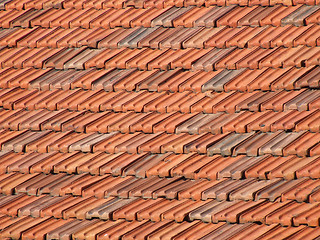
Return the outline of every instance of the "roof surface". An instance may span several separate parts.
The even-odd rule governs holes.
[[[320,239],[320,52],[320,0],[126,0],[0,0],[0,239],[162,239],[188,240],[205,239],[238,240],[247,239]]]

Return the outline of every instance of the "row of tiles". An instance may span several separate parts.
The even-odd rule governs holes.
[[[89,173],[92,175],[101,175],[110,174],[113,176],[134,176],[138,178],[159,177],[183,177],[187,179],[197,179],[220,180],[224,178],[240,179],[245,178],[271,179],[282,178],[289,180],[297,178],[311,178],[316,179],[320,178],[319,170],[320,156],[303,158],[295,157],[276,157],[269,155],[258,157],[249,157],[245,156],[231,157],[226,157],[218,156],[210,157],[193,153],[185,154],[175,154],[171,153],[163,154],[134,154],[120,153],[116,154],[98,153],[92,154],[79,152],[67,153],[54,152],[50,153],[33,153],[18,154],[14,152],[1,152],[0,171],[1,174],[19,172],[24,174],[43,173],[47,174],[54,173],[80,174]],[[303,201],[299,195],[294,198]]]
[[[2,151],[29,152],[38,152],[42,153],[55,151],[66,152],[72,152],[79,151],[96,153],[96,152],[119,153],[127,152],[131,154],[151,152],[152,153],[193,153],[206,154],[210,156],[214,155],[231,156],[245,155],[250,156],[258,156],[270,154],[277,156],[283,156],[296,155],[300,157],[312,156],[316,156],[320,154],[320,144],[319,139],[320,133],[311,133],[307,131],[299,132],[291,132],[279,131],[272,133],[267,133],[255,132],[239,134],[235,133],[227,133],[215,135],[208,133],[197,135],[191,135],[186,133],[178,134],[167,134],[162,132],[149,134],[141,133],[137,132],[132,134],[123,134],[119,132],[114,132],[105,134],[93,133],[84,134],[71,131],[63,132],[45,131],[39,132],[35,132],[27,130],[21,131],[16,131],[0,130],[0,145]]]
[[[23,68],[32,67],[36,68],[75,69],[79,70],[93,68],[103,68],[112,70],[113,68],[124,69],[130,69],[149,70],[158,69],[162,70],[177,69],[191,69],[192,71],[203,70],[208,71],[224,69],[232,70],[246,68],[252,69],[275,68],[306,67],[319,65],[320,47],[313,47],[299,46],[295,48],[285,48],[281,47],[273,49],[264,49],[257,47],[250,49],[237,49],[233,48],[225,49],[184,49],[176,50],[170,49],[166,50],[140,49],[130,49],[126,48],[116,49],[90,49],[86,47],[76,48],[60,48],[56,49],[40,48],[35,49],[23,48],[11,48],[3,47],[0,51],[1,56],[0,61],[2,68],[12,67],[19,68]]]
[[[147,199],[173,199],[184,200],[182,199],[203,200],[214,199],[218,201],[235,201],[240,200],[247,201],[251,200],[256,201],[265,199],[271,201],[282,200],[280,201],[294,200],[300,202],[320,202],[319,178],[315,180],[308,178],[304,178],[293,180],[274,179],[268,180],[249,179],[235,180],[228,178],[224,178],[220,180],[210,180],[202,179],[192,180],[179,177],[167,178],[160,178],[156,176],[143,179],[132,176],[122,177],[114,177],[108,174],[101,176],[93,176],[89,174],[71,175],[64,173],[46,175],[41,173],[33,174],[10,173],[0,175],[0,193],[7,195],[22,193],[38,196],[44,195],[57,196],[67,196],[69,195],[87,197],[94,197],[98,199],[102,199],[110,197],[118,197],[122,199],[142,198]]]
[[[268,68],[252,70],[248,69],[233,70],[203,71],[185,71],[180,68],[173,70],[164,71],[156,70],[145,71],[120,69],[98,70],[93,68],[85,70],[79,71],[71,69],[62,71],[49,68],[45,69],[25,68],[21,69],[9,68],[0,69],[0,88],[12,88],[17,87],[29,89],[50,90],[62,89],[67,90],[80,88],[85,90],[126,91],[136,91],[147,90],[151,92],[161,92],[165,91],[174,92],[182,92],[186,91],[199,92],[215,91],[218,92],[228,92],[232,91],[251,92],[257,90],[269,91],[286,90],[295,90],[303,88],[319,88],[320,67],[318,66],[299,68],[294,67],[284,68]]]
[[[119,92],[106,92],[105,90],[91,91],[87,91],[80,89],[63,91],[59,89],[51,91],[50,90],[40,91],[36,89],[32,90],[27,90],[19,88],[11,88],[9,89],[0,89],[0,106],[5,109],[13,110],[22,109],[33,110],[46,109],[52,111],[64,109],[72,111],[78,111],[89,110],[93,112],[103,112],[107,111],[122,112],[127,112],[131,111],[147,113],[151,112],[168,113],[180,112],[193,114],[202,112],[208,114],[224,112],[228,113],[232,113],[244,111],[263,112],[273,111],[280,112],[292,110],[305,111],[311,111],[320,108],[320,91],[316,90],[305,89],[296,91],[287,91],[283,90],[272,92],[263,92],[257,91],[249,93],[236,92],[208,93],[194,93],[190,91],[172,93],[165,91],[160,93],[150,92],[144,90],[137,92],[117,91]]]
[[[300,45],[305,45],[311,47],[320,46],[320,25],[311,25],[298,27],[290,25],[278,27],[267,26],[255,28],[250,27],[228,28],[230,27],[206,28],[202,27],[190,28],[179,27],[173,28],[154,27],[154,28],[135,27],[130,29],[119,28],[109,29],[98,28],[86,29],[81,28],[65,29],[58,27],[48,28],[36,27],[28,29],[21,28],[3,29],[0,32],[0,46],[37,48],[42,47],[58,48],[63,47],[77,47],[88,46],[94,48],[120,48],[124,47],[133,48],[153,48],[164,49],[169,48],[173,49],[188,48],[228,48],[232,47],[247,48],[259,47],[268,48],[273,48],[282,46],[289,47],[296,47]]]
[[[320,3],[316,0],[240,0],[178,0],[140,0],[136,1],[128,0],[120,0],[106,1],[102,0],[100,1],[89,0],[85,1],[81,0],[73,0],[64,2],[63,7],[68,8],[73,8],[82,9],[90,7],[94,7],[98,9],[102,9],[108,7],[120,8],[124,8],[132,6],[136,8],[151,8],[149,7],[164,8],[174,6],[179,7],[183,7],[196,6],[200,7],[205,6],[207,7],[212,6],[226,6],[230,5],[251,6],[257,5],[266,6],[271,6],[275,5],[280,4],[288,6],[301,4],[312,5],[316,5]]]
[[[200,134],[206,133],[219,134],[232,132],[243,133],[256,131],[265,132],[274,132],[282,130],[298,132],[307,130],[311,132],[320,132],[320,110],[304,111],[300,112],[295,110],[289,110],[281,113],[272,111],[260,112],[250,112],[246,111],[238,113],[224,114],[226,113],[205,114],[201,113],[189,114],[184,114],[179,112],[165,113],[137,113],[133,112],[121,113],[117,113],[110,111],[95,113],[87,111],[81,111],[71,112],[67,110],[50,111],[46,110],[35,110],[31,111],[19,110],[8,110],[0,109],[0,129],[6,129],[14,131],[30,130],[37,131],[42,131],[49,130],[66,132],[67,131],[73,131],[81,133],[91,133],[95,132],[104,133],[110,133],[116,131],[123,133],[133,133],[137,132],[150,133],[156,133],[163,132],[181,134],[179,133]]]
[[[312,228],[307,226],[291,227],[283,227],[279,224],[265,225],[259,225],[255,223],[237,224],[230,224],[221,222],[217,224],[210,224],[199,221],[177,223],[174,221],[162,221],[160,222],[144,221],[139,222],[135,221],[131,222],[123,220],[112,221],[90,220],[77,220],[71,219],[67,220],[50,218],[33,218],[28,216],[19,218],[13,218],[3,215],[0,216],[1,225],[3,229],[0,233],[1,239],[20,239],[24,240],[31,239],[40,240],[44,239],[51,240],[55,239],[68,240],[108,240],[143,240],[147,239],[168,240],[208,240],[212,239],[221,240],[240,240],[245,238],[261,240],[284,239],[291,240],[316,239],[320,234],[320,227]]]
[[[260,131],[265,132],[281,130],[293,130],[297,131],[310,130],[313,132],[317,132],[316,122],[319,117],[319,110],[300,112],[294,110],[285,112],[283,116],[275,112],[270,111],[262,113],[245,112],[232,114],[204,114],[200,113],[196,114],[184,114],[177,112],[165,114],[155,113],[136,113],[132,112],[122,113],[117,113],[109,111],[102,113],[92,113],[87,111],[73,112],[66,110],[51,111],[45,110],[35,110],[31,111],[15,110],[6,110],[0,109],[0,128],[16,131],[21,131],[27,129],[37,131],[51,130],[58,131],[73,131],[87,133],[97,132],[102,133],[109,133],[115,131],[119,131],[123,133],[132,133],[136,132],[155,133],[164,131],[168,133],[178,133],[201,134],[206,132],[217,133],[233,132],[242,133],[254,131]],[[293,125],[298,121],[299,125]],[[264,123],[268,118],[269,122]],[[264,125],[266,126],[262,126],[261,121]]]
[[[86,47],[76,48],[65,48],[49,49],[44,47],[35,49],[2,47],[0,50],[0,60],[1,68],[13,67],[18,68],[32,67],[36,68],[75,69],[79,70],[92,68],[119,69],[128,69],[151,70],[155,69],[166,70],[181,68],[186,69],[191,69],[192,71],[203,70],[208,71],[224,69],[232,70],[246,68],[252,69],[273,68],[306,67],[319,65],[320,61],[320,47],[309,47],[300,45],[300,46],[293,48],[278,47],[273,49],[264,49],[259,47],[255,47],[250,49],[240,49],[236,48],[220,49],[213,48],[205,49],[166,49],[162,50],[146,48],[142,49],[131,49],[127,48],[113,49],[91,49]]]
[[[298,5],[296,6],[285,6],[279,5],[272,7],[253,6],[251,7],[243,7],[232,5],[231,6],[221,7],[214,6],[210,7],[201,7],[191,6],[184,8],[173,7],[162,9],[153,8],[141,9],[130,7],[123,9],[107,8],[102,10],[98,10],[94,8],[80,9],[59,9],[51,8],[47,10],[39,10],[31,9],[18,11],[16,10],[0,11],[0,27],[5,28],[38,26],[47,27],[58,27],[69,28],[86,26],[87,28],[93,27],[112,28],[119,27],[130,28],[138,26],[149,27],[161,26],[166,27],[176,27],[180,26],[187,27],[215,27],[226,26],[230,27],[251,26],[263,26],[267,25],[278,26],[290,24],[291,25],[301,26],[314,23],[318,23],[318,19],[320,15],[319,6]]]
[[[126,8],[130,7],[139,8],[156,8],[179,7],[184,7],[195,6],[199,7],[206,6],[204,7],[217,6],[239,5],[241,6],[253,6],[257,5],[264,6],[273,6],[279,4],[287,6],[302,4],[311,5],[316,5],[320,3],[318,0],[134,0],[107,0],[66,0],[68,1],[60,0],[39,0],[35,1],[25,0],[2,0],[0,3],[0,10],[4,10],[15,9],[19,10],[28,9],[39,9],[37,10],[52,8],[71,8],[80,9],[93,8],[97,9],[116,8]]]
[[[275,132],[279,130],[289,130],[297,132],[307,130],[314,132],[319,132],[319,110],[307,111],[300,112],[293,110],[280,113],[271,111],[263,112],[245,112],[230,114],[217,113],[215,114],[184,114],[177,112],[164,114],[156,113],[137,113],[133,112],[121,113],[117,113],[108,111],[104,113],[92,113],[87,111],[75,112],[70,112],[66,110],[53,111],[43,110],[26,111],[20,110],[2,110],[0,112],[0,128],[20,131],[28,129],[36,131],[54,130],[55,131],[71,131],[89,133],[97,132],[102,133],[110,133],[116,131],[123,133],[132,133],[136,132],[153,133],[163,132],[181,134],[179,133],[200,134],[210,132],[214,134],[228,133],[229,132],[243,133],[255,131],[268,132]]]
[[[217,222],[240,223],[244,223],[257,222],[268,225],[275,224],[280,224],[283,226],[292,226],[306,225],[314,227],[319,226],[319,217],[320,207],[319,203],[298,203],[294,201],[276,202],[269,202],[268,200],[248,201],[227,201],[219,202],[215,200],[197,201],[187,200],[147,199],[123,199],[112,197],[105,199],[97,199],[93,197],[75,197],[71,196],[59,197],[42,196],[38,197],[21,194],[9,196],[0,196],[0,203],[1,208],[0,213],[13,217],[31,216],[35,218],[53,217],[65,219],[76,218],[80,220],[98,218],[104,220],[115,220],[124,219],[128,221],[139,221],[150,220],[154,222],[167,221],[174,221],[179,222],[200,220],[204,222],[219,223]]]

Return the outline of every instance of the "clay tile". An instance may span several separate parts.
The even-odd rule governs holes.
[[[304,24],[304,19],[315,12],[319,10],[319,7],[313,6],[309,6],[303,5],[305,6],[302,6],[298,9],[286,17],[281,20],[281,23],[284,24],[293,24],[297,26],[300,26]]]
[[[129,232],[126,233],[121,237],[125,240],[129,240],[138,239],[145,236],[148,236],[153,232],[159,229],[165,228],[168,226],[170,226],[170,223],[173,224],[173,222],[165,221],[160,221],[162,222],[157,222],[155,223],[149,222],[146,224],[142,226],[140,226]]]
[[[4,237],[21,238],[22,232],[23,232],[30,228],[37,226],[37,225],[47,221],[49,219],[47,218],[36,218],[38,219],[29,218],[25,218],[24,221],[15,223],[13,228],[12,226],[7,228],[3,233],[2,231],[2,236]],[[32,220],[33,219],[33,221],[29,221]]]

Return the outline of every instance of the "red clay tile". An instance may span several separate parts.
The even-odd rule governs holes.
[[[0,204],[5,210],[0,217],[1,226],[5,226],[0,238],[41,238],[117,239],[121,237],[125,239],[234,239],[317,238],[319,223],[317,216],[319,196],[318,185],[319,145],[319,121],[318,67],[319,59],[317,25],[318,1],[192,1],[70,1],[56,2],[41,0],[35,2],[14,0],[0,3],[0,16],[2,29],[0,36],[1,54],[0,105],[4,108],[0,113],[1,156],[0,185],[2,194]],[[21,192],[32,196],[12,198]]]

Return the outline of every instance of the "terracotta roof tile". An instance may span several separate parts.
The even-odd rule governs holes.
[[[241,93],[237,92],[209,94],[187,92],[183,93],[171,93],[167,92],[157,93],[152,93],[145,91],[130,93],[124,91],[118,92],[102,92],[98,94],[94,91],[87,92],[79,89],[66,91],[58,90],[51,92],[39,92],[34,90],[30,91],[15,88],[10,91],[4,90],[0,90],[0,103],[4,109],[20,109],[18,108],[59,110],[63,109],[76,110],[85,110],[85,108],[78,108],[79,104],[86,105],[91,102],[88,109],[94,112],[111,110],[123,112],[129,111],[144,112],[156,111],[161,113],[166,112],[182,111],[183,113],[198,112],[210,113],[223,112],[232,113],[247,110],[264,112],[270,110],[276,111],[293,110],[312,110],[317,109],[319,99],[319,95],[316,90],[302,90],[289,92],[285,91],[279,91],[271,93]],[[167,96],[167,106],[159,105],[163,100],[164,96]],[[85,93],[84,97],[89,97],[89,99],[84,100],[78,97]],[[305,103],[298,101],[303,97],[305,97]],[[178,106],[174,106],[174,101],[180,101]],[[192,101],[186,101],[191,97],[197,97]],[[264,101],[263,95],[269,100]],[[136,103],[137,99],[142,104]],[[35,99],[39,102],[31,101],[29,101]],[[286,108],[290,102],[290,107]],[[151,95],[155,98],[150,99]],[[10,97],[15,94],[14,98]],[[308,92],[309,96],[305,96]]]
[[[279,131],[272,133],[266,133],[254,134],[254,132],[249,133],[212,135],[208,133],[190,136],[184,133],[173,135],[166,135],[161,132],[147,135],[138,132],[131,134],[122,134],[118,132],[103,134],[94,133],[86,134],[80,134],[71,132],[57,133],[50,131],[46,131],[39,133],[28,131],[23,132],[18,135],[12,135],[10,131],[6,131],[1,134],[2,136],[1,146],[3,151],[27,152],[35,150],[42,152],[49,152],[53,151],[70,152],[78,151],[87,152],[93,152],[102,151],[110,153],[126,152],[131,153],[140,153],[149,151],[146,142],[152,148],[152,144],[159,144],[157,148],[152,151],[154,153],[162,153],[169,152],[182,153],[195,152],[208,154],[210,156],[217,154],[221,154],[225,156],[244,154],[251,156],[270,154],[278,156],[296,155],[301,156],[313,156],[317,154],[310,150],[318,146],[318,133],[303,132],[287,133],[283,131]],[[167,143],[159,143],[165,137],[169,139]],[[289,146],[296,144],[295,149]],[[49,137],[51,141],[45,142]],[[250,148],[244,147],[249,144]],[[112,144],[108,143],[113,140]]]
[[[313,121],[319,117],[318,110],[301,112],[294,110],[284,112],[280,114],[270,111],[258,113],[245,112],[228,114],[223,113],[209,114],[200,113],[187,115],[175,112],[165,114],[153,113],[135,113],[131,112],[123,113],[114,113],[109,111],[98,113],[92,113],[87,111],[73,112],[62,110],[52,112],[45,110],[24,111],[20,110],[3,110],[0,115],[2,119],[0,127],[4,129],[19,130],[23,130],[27,129],[34,130],[43,130],[68,131],[72,130],[78,132],[95,132],[106,133],[116,131],[120,131],[124,133],[139,131],[147,133],[155,133],[165,131],[168,133],[179,133],[200,134],[208,132],[219,133],[235,132],[242,133],[254,131],[270,132],[274,132],[278,130],[296,130],[294,131],[309,130],[314,133],[319,131],[319,125]],[[219,120],[219,124],[215,122]]]
[[[46,90],[63,89],[63,90],[79,88],[88,89],[114,91],[124,90],[131,91],[147,90],[160,92],[166,90],[173,92],[189,90],[196,92],[204,91],[228,91],[237,90],[244,91],[265,90],[270,90],[274,91],[280,89],[290,90],[310,87],[314,88],[318,87],[318,82],[314,79],[318,74],[318,67],[309,67],[304,69],[294,68],[277,69],[267,68],[259,70],[250,70],[246,69],[236,70],[219,70],[215,72],[205,72],[201,71],[191,72],[186,72],[179,69],[174,70],[164,73],[157,70],[145,72],[133,70],[118,70],[114,69],[104,70],[98,70],[92,69],[81,72],[72,70],[62,71],[47,69],[43,70],[30,68],[24,69],[5,68],[2,72],[2,78],[0,78],[0,83],[3,88],[19,87],[24,88]],[[242,85],[246,82],[246,86]]]
[[[182,222],[181,216],[192,221],[200,220],[204,222],[219,223],[217,222],[244,223],[257,222],[269,224],[280,224],[284,226],[297,226],[308,223],[302,219],[312,212],[319,211],[319,203],[297,203],[293,201],[277,202],[269,202],[264,200],[244,202],[243,201],[221,202],[213,200],[202,201],[193,205],[191,200],[168,200],[160,199],[154,200],[150,199],[144,200],[130,199],[118,199],[112,198],[102,199],[90,198],[68,197],[55,197],[45,196],[41,197],[27,196],[21,193],[12,204],[4,203],[2,205],[3,209],[2,214],[9,214],[13,217],[17,216],[48,217],[52,217],[71,220],[75,218],[79,220],[97,218],[104,220],[108,220],[111,218],[115,220],[123,219],[128,220],[148,220],[165,223],[169,220],[174,220],[178,222]],[[53,210],[55,205],[61,205],[62,214],[55,214],[56,210]],[[190,206],[182,215],[181,206]],[[310,226],[318,226],[318,223],[311,223]],[[15,208],[11,209],[14,202]],[[286,213],[285,217],[282,216]]]
[[[124,49],[114,49],[105,51],[93,49],[88,49],[84,47],[77,49],[57,49],[56,53],[49,56],[45,54],[38,58],[36,54],[39,50],[20,48],[9,52],[7,48],[1,50],[3,57],[0,59],[2,68],[10,67],[23,68],[23,62],[19,59],[23,54],[31,57],[27,60],[34,64],[39,64],[34,61],[40,61],[41,68],[70,69],[83,69],[87,66],[99,68],[101,67],[108,69],[113,68],[126,69],[137,68],[140,70],[146,70],[159,69],[163,70],[179,68],[197,70],[239,69],[243,68],[256,69],[261,69],[267,67],[300,67],[304,62],[307,67],[317,65],[318,61],[319,49],[300,46],[293,48],[288,48],[264,49],[260,48],[246,49],[235,49],[209,50],[211,49],[191,50],[158,50]],[[104,56],[105,61],[100,66],[97,58],[100,58]],[[214,54],[215,58],[209,58],[210,54]],[[253,56],[259,61],[253,62]],[[309,54],[300,55],[305,52]],[[167,58],[165,61],[161,58]],[[29,67],[37,67],[35,65]],[[44,48],[43,52],[47,51]]]
[[[13,191],[16,193],[25,193],[32,195],[40,196],[44,194],[49,194],[52,196],[66,196],[66,194],[71,194],[75,196],[88,196],[92,195],[98,198],[109,197],[117,197],[133,199],[136,197],[149,198],[149,196],[155,199],[159,198],[174,199],[187,199],[200,200],[215,199],[219,201],[231,200],[230,204],[236,200],[252,200],[267,199],[270,201],[274,201],[279,198],[283,201],[289,200],[318,202],[318,194],[317,186],[318,180],[312,180],[304,178],[293,180],[283,180],[279,179],[267,180],[256,180],[252,179],[238,180],[229,180],[225,178],[221,180],[210,181],[204,180],[191,181],[180,178],[164,179],[159,182],[157,177],[142,179],[137,179],[133,177],[117,178],[109,175],[101,177],[86,175],[79,175],[79,177],[70,177],[64,174],[53,175],[49,177],[41,174],[35,175],[30,179],[22,179],[19,173],[14,175],[7,175],[1,182],[1,190],[2,194],[9,194]],[[295,195],[289,194],[299,186],[305,185],[309,187],[295,192]],[[301,190],[308,196],[304,200],[299,196]],[[198,189],[198,190],[191,191],[187,194],[188,189]],[[21,181],[16,181],[18,175]],[[154,188],[156,182],[158,188]],[[83,185],[85,181],[87,185]],[[207,182],[206,186],[203,182]],[[136,189],[134,191],[129,189]]]
[[[317,23],[316,18],[319,8],[318,6],[308,6],[304,5],[288,6],[264,7],[257,5],[249,7],[241,7],[232,5],[225,7],[220,7],[214,6],[202,9],[195,6],[189,6],[185,8],[173,7],[162,9],[140,9],[129,7],[122,9],[107,8],[98,10],[94,8],[77,9],[68,8],[59,10],[52,8],[45,10],[36,10],[32,8],[25,10],[9,10],[9,14],[5,16],[0,16],[2,22],[1,26],[4,28],[38,26],[49,27],[56,27],[60,26],[66,28],[98,26],[103,28],[126,27],[126,28],[138,26],[152,27],[157,26],[171,27],[184,26],[186,27],[199,26],[213,27],[218,26],[228,26],[232,27],[243,26],[263,26],[267,25],[278,26],[289,24],[300,26],[305,25],[304,19],[307,19],[308,23]],[[129,20],[134,19],[134,22]]]
[[[206,7],[214,5],[222,6],[236,4],[242,6],[255,6],[253,5],[271,6],[279,4],[290,5],[302,4],[313,5],[318,3],[314,0],[277,1],[240,1],[236,0],[224,1],[203,1],[205,0],[197,1],[184,1],[180,0],[170,1],[129,1],[125,0],[111,1],[55,1],[55,2],[44,0],[38,1],[34,3],[26,1],[18,1],[6,0],[1,2],[1,9],[18,9],[18,10],[30,8],[42,9],[53,8],[51,7],[60,8],[62,7],[67,8],[71,8],[82,9],[91,7],[95,7],[97,9],[102,9],[110,7],[117,8],[125,8],[129,7],[142,8],[147,8],[151,7],[162,8],[173,6],[179,7],[198,6],[196,7],[206,6]]]
[[[296,228],[292,227],[282,228],[278,225],[264,226],[264,225],[257,227],[253,224],[242,224],[233,226],[225,223],[211,224],[210,225],[196,221],[187,224],[181,223],[175,223],[171,221],[167,221],[155,223],[143,221],[136,225],[131,224],[122,220],[101,222],[84,220],[65,220],[48,218],[43,221],[33,222],[33,226],[31,223],[32,218],[26,217],[19,220],[16,226],[20,226],[31,227],[26,233],[32,234],[34,229],[44,229],[48,223],[52,224],[52,230],[47,234],[42,231],[37,231],[39,238],[45,235],[50,239],[58,237],[62,238],[63,236],[68,237],[72,235],[80,237],[83,236],[85,239],[91,236],[93,237],[105,228],[109,229],[103,232],[114,236],[115,237],[124,234],[124,239],[130,239],[131,236],[138,236],[142,234],[150,236],[153,236],[166,234],[170,236],[178,233],[177,229],[185,229],[182,236],[189,236],[197,231],[199,236],[212,236],[218,234],[217,229],[219,230],[219,234],[235,236],[234,234],[246,231],[257,236],[265,235],[266,236],[278,234],[279,230],[282,229],[281,234],[289,235],[295,233],[303,231],[306,232],[307,227],[300,227]],[[20,236],[18,233],[13,231],[12,220],[8,217],[3,216],[3,221],[9,221],[8,228],[2,233],[1,237],[9,237]],[[125,230],[124,226],[130,226],[133,231],[123,232],[121,233],[117,231],[121,228]],[[268,235],[262,234],[266,231]],[[239,226],[236,229],[235,226]]]
[[[167,1],[139,0],[92,1],[2,0],[0,6],[0,239],[245,239],[317,239],[319,235],[319,156],[320,152],[319,77],[319,2],[314,0],[274,1],[217,1],[171,0]]]

